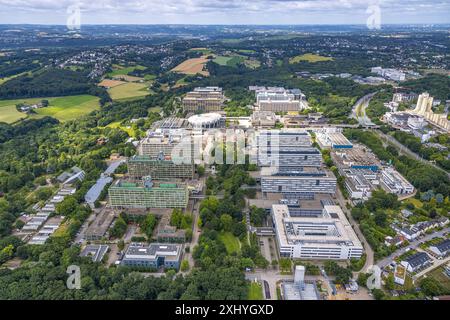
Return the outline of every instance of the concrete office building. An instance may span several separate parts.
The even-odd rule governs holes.
[[[207,112],[220,111],[222,108],[225,101],[225,97],[220,87],[197,87],[192,91],[187,93],[185,97],[182,100],[182,106],[184,111],[191,112]]]
[[[335,205],[325,205],[321,214],[304,216],[300,215],[292,215],[289,206],[282,204],[273,204],[271,213],[276,232],[276,239],[279,251],[281,257],[305,259],[346,260],[354,258],[358,259],[362,256],[363,250],[362,245],[340,207]]]
[[[261,130],[257,132],[256,139],[256,146],[260,148],[268,148],[279,147],[280,149],[291,148],[295,148],[310,147],[312,143],[311,135],[305,130],[300,129],[284,129],[280,130]]]
[[[170,268],[178,270],[180,266],[182,255],[182,245],[176,244],[161,244],[157,243],[146,246],[146,245],[138,243],[131,243],[126,252],[121,262],[122,265],[137,268],[153,268],[158,269],[162,267],[165,268]]]
[[[128,172],[129,176],[135,179],[144,177],[145,176],[150,176],[154,179],[172,179],[176,178],[183,179],[193,179],[195,171],[195,164],[176,164],[168,157],[161,156],[157,159],[152,159],[148,156],[134,156],[128,159]]]
[[[252,113],[251,119],[252,125],[255,127],[271,127],[275,126],[277,119],[277,118],[274,112],[270,111],[256,111]]]
[[[277,151],[270,150],[272,149],[259,148],[258,157],[258,166],[268,166],[291,167],[320,167],[322,164],[322,155],[320,151],[316,148],[307,147],[297,148],[293,150],[285,150],[289,148],[284,147]]]
[[[140,141],[137,150],[139,155],[143,155],[148,156],[152,158],[157,158],[161,152],[165,155],[171,155],[173,149],[180,141],[180,139],[174,138],[169,136],[161,135],[157,135],[153,136],[147,137]]]
[[[189,197],[188,186],[174,183],[155,183],[148,177],[144,177],[143,181],[138,183],[128,182],[120,180],[116,181],[109,189],[109,202],[111,207],[115,209],[131,208],[132,209],[166,208],[186,208]]]
[[[334,194],[336,190],[337,179],[331,172],[321,170],[317,168],[299,168],[296,170],[287,170],[274,167],[265,167],[261,169],[261,188],[262,192],[267,193],[300,194],[310,194],[319,193]]]
[[[412,184],[407,181],[400,173],[393,168],[389,167],[390,168],[384,168],[381,173],[381,180],[383,188],[390,193],[395,193],[393,194],[401,195],[410,194],[414,192],[414,188]]]
[[[256,103],[259,111],[285,112],[294,111],[299,111],[305,108],[302,101],[296,99],[295,95],[291,93],[285,92],[274,92],[267,91],[263,92],[258,92],[256,95],[257,102]]]

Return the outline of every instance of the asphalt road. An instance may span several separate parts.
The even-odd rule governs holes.
[[[355,104],[352,109],[352,117],[358,120],[359,124],[364,126],[368,126],[375,125],[367,116],[365,111],[368,106],[371,99],[376,93],[375,91],[375,93],[371,93],[359,99]],[[359,113],[360,115],[357,114]]]

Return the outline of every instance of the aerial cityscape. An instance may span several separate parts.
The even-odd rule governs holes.
[[[2,20],[0,26],[0,300],[216,300],[265,301],[283,300],[374,300],[450,300],[450,39],[449,2],[428,2],[416,7],[417,1],[402,0],[403,6],[413,8],[397,21],[390,2],[338,1],[328,24],[314,13],[330,14],[327,2],[255,0],[255,4],[183,1],[192,16],[179,13],[177,2],[145,1],[133,24],[133,1],[124,1],[123,20],[106,21],[106,14],[121,9],[112,2],[61,4],[49,0],[41,10],[42,1],[24,1],[22,5],[0,1]],[[300,9],[313,12],[308,21],[295,23],[291,12]],[[190,309],[184,305],[175,314],[210,314],[219,310]],[[416,21],[413,11],[428,9],[426,25]],[[32,17],[33,10],[59,15],[46,21]],[[272,18],[255,18],[265,5],[275,11]],[[162,16],[145,23],[142,14],[159,10]],[[354,22],[340,20],[347,10],[355,10]],[[242,21],[242,10],[249,10],[249,22]],[[8,16],[16,11],[17,22]]]

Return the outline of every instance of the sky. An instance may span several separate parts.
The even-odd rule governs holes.
[[[380,24],[431,24],[450,23],[450,0],[0,0],[0,24],[61,24],[65,25],[75,5],[79,6],[81,14],[80,18],[81,24],[264,24],[366,24],[368,19],[379,12]]]

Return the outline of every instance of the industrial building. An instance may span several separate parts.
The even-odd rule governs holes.
[[[132,209],[166,208],[186,208],[189,197],[188,187],[186,185],[174,183],[156,183],[152,181],[150,177],[144,177],[142,181],[136,182],[128,182],[120,180],[116,181],[109,189],[109,202],[111,207],[115,209],[131,208]]]
[[[379,160],[371,150],[367,148],[360,145],[354,145],[353,148],[347,149],[335,149],[331,154],[333,160],[340,171],[345,168],[362,169],[367,169],[376,172],[379,170],[380,166]]]
[[[145,176],[150,176],[154,179],[171,179],[175,178],[184,179],[193,179],[195,171],[195,165],[192,163],[184,163],[176,164],[171,160],[170,156],[165,156],[161,153],[158,159],[153,159],[148,156],[134,156],[128,159],[128,172],[129,176],[135,179],[141,178]]]
[[[158,269],[161,267],[174,269],[178,270],[180,266],[182,255],[182,245],[176,244],[161,244],[157,243],[146,246],[146,245],[139,243],[131,243],[126,252],[121,262],[122,265],[137,268],[153,268]]]
[[[322,212],[318,213],[303,213],[299,212],[285,204],[273,204],[271,214],[276,233],[276,239],[279,251],[281,257],[304,259],[328,259],[339,260],[358,259],[362,256],[363,250],[362,245],[340,207],[335,205],[324,204]]]
[[[316,139],[319,145],[323,149],[349,149],[353,148],[353,144],[340,132],[327,130],[321,130],[316,132]]]
[[[269,167],[263,167],[261,170],[261,192],[266,193],[301,194],[308,194],[321,193],[334,194],[336,190],[337,179],[331,172],[311,167],[299,168],[295,170],[287,170],[283,168]]]
[[[225,101],[225,97],[220,87],[197,87],[192,91],[187,93],[185,97],[182,100],[182,107],[185,112],[207,112],[220,111],[222,108]]]

